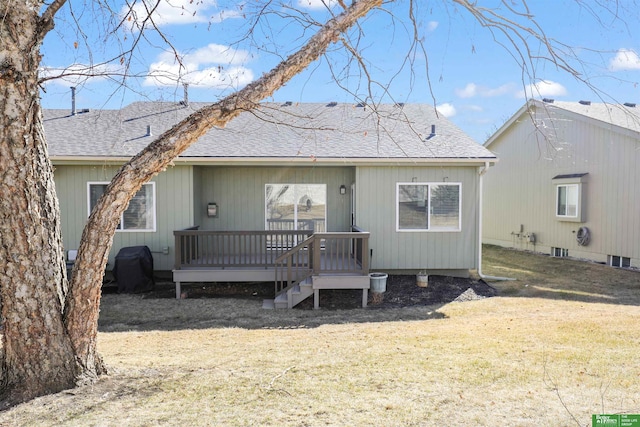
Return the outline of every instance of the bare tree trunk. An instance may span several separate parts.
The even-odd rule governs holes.
[[[3,5],[2,10],[5,14],[0,25],[0,174],[0,259],[3,267],[0,271],[0,290],[3,329],[2,391],[4,404],[10,404],[75,386],[77,371],[71,340],[64,328],[63,312],[66,290],[65,265],[62,246],[58,203],[54,186],[52,166],[48,158],[43,132],[37,78],[40,57],[37,32],[41,29],[38,15],[23,2],[13,2],[10,7]]]
[[[53,16],[66,0],[53,0],[40,18],[41,3],[0,1],[0,69],[0,268],[0,293],[3,320],[2,405],[8,405],[72,387],[79,381],[93,379],[106,371],[96,349],[98,317],[103,273],[120,216],[133,196],[145,182],[168,166],[171,161],[214,126],[222,127],[241,112],[255,108],[260,100],[270,95],[325,52],[326,48],[368,11],[381,4],[381,0],[360,0],[353,3],[342,15],[328,22],[306,46],[260,79],[233,95],[193,114],[165,133],[122,168],[114,178],[91,215],[83,233],[71,283],[67,292],[58,207],[54,186],[52,167],[47,154],[38,95],[37,72],[40,61],[39,47],[43,37],[53,27]]]

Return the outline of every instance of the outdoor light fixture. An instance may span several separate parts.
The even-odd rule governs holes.
[[[209,203],[207,206],[207,216],[210,217],[217,217],[218,215],[218,205],[215,203]]]
[[[345,185],[341,185],[339,189],[339,191],[341,195],[345,195],[346,193],[346,187]]]

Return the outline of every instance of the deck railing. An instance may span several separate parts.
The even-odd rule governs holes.
[[[369,275],[369,234],[354,226],[352,232],[316,233],[286,253],[276,259],[276,278],[275,289],[276,295],[313,275],[330,274],[348,274]]]
[[[218,231],[200,230],[195,226],[187,229],[174,231],[175,241],[175,269],[223,268],[275,268],[276,294],[299,283],[312,275],[329,274],[350,274],[367,275],[369,271],[369,233],[355,227],[349,232],[314,233],[310,230],[230,231]]]
[[[201,268],[216,267],[220,268],[233,267],[273,267],[278,257],[309,237],[313,232],[309,230],[235,231],[221,231],[199,230],[197,226],[182,230],[174,231],[175,243],[175,269]]]

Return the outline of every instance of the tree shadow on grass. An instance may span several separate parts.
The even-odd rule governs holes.
[[[492,275],[517,279],[510,281],[491,282],[501,296],[510,297],[536,298],[622,305],[640,305],[640,271],[636,270],[615,268],[589,261],[567,258],[557,258],[543,254],[493,246],[484,246],[484,273]]]
[[[320,310],[314,310],[312,296],[291,310],[270,310],[261,308],[263,299],[273,297],[273,284],[265,283],[239,284],[190,284],[183,287],[186,293],[186,299],[176,300],[173,284],[159,284],[154,292],[132,295],[107,293],[103,296],[99,326],[101,331],[160,330],[170,330],[238,327],[251,329],[280,328],[311,328],[329,324],[399,321],[413,321],[445,318],[437,309],[455,300],[463,301],[488,297],[496,295],[495,289],[482,281],[441,276],[430,276],[427,288],[416,286],[416,276],[389,276],[385,293],[377,294],[370,293],[368,307],[361,308],[362,290],[320,290]]]

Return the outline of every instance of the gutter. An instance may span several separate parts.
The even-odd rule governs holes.
[[[483,209],[483,177],[485,173],[486,173],[490,166],[490,162],[487,161],[483,167],[479,168],[479,212],[478,219],[479,217],[478,248],[478,275],[483,279],[495,281],[514,281],[518,279],[512,278],[503,277],[484,275],[482,272],[482,227],[483,219],[482,215]]]
[[[431,166],[435,165],[458,166],[473,166],[496,162],[496,158],[353,158],[319,157],[315,158],[305,157],[194,157],[189,157],[185,156],[174,159],[173,164],[203,165],[264,166],[305,166],[321,164],[325,166],[387,166],[410,165]],[[72,156],[54,155],[50,157],[52,162],[60,165],[104,163],[125,163],[134,156]]]

